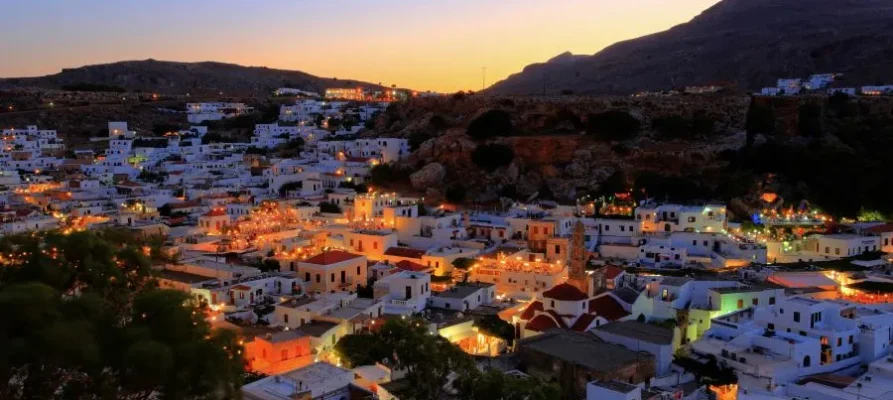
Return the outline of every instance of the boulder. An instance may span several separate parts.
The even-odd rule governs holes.
[[[410,181],[413,187],[418,190],[424,190],[428,188],[441,186],[446,175],[446,170],[442,164],[434,162],[427,165],[418,171],[410,175]]]

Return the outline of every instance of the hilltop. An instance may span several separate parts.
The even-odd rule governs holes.
[[[771,85],[780,77],[801,77],[816,73],[840,72],[851,85],[893,82],[893,70],[889,66],[893,60],[893,2],[886,0],[723,0],[689,21],[662,32],[614,44],[593,55],[584,56],[565,53],[546,62],[527,66],[523,71],[493,85],[487,91],[493,94],[548,94],[571,90],[578,94],[626,94],[642,90],[659,90],[717,83],[730,83],[743,90],[751,90]]]
[[[64,69],[59,73],[41,77],[0,79],[0,88],[9,87],[37,87],[51,89],[88,85],[107,88],[111,90],[123,90],[135,92],[155,92],[163,94],[206,94],[223,92],[226,96],[237,95],[267,95],[275,89],[281,87],[293,87],[310,91],[321,92],[328,87],[374,87],[379,85],[347,79],[329,78],[318,77],[301,71],[283,70],[264,67],[251,67],[215,62],[203,62],[191,63],[150,60],[126,61]]]

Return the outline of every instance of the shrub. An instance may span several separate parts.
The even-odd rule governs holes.
[[[456,183],[451,185],[446,189],[445,193],[445,197],[448,203],[459,204],[465,201],[466,194],[466,190],[464,186],[460,183]]]
[[[279,188],[278,192],[280,197],[285,197],[288,191],[300,190],[302,187],[302,181],[291,181],[293,182],[288,182],[284,184]]]
[[[469,125],[466,132],[470,136],[479,140],[503,136],[510,136],[513,132],[513,127],[510,114],[502,110],[489,110],[472,121]]]
[[[641,128],[641,123],[627,112],[618,110],[614,110],[596,114],[589,114],[587,120],[587,133],[596,135],[605,140],[626,140],[635,137],[639,132]]]
[[[818,137],[822,135],[823,126],[822,125],[822,107],[817,104],[804,104],[799,108],[798,130],[799,136],[810,137]]]
[[[773,111],[771,108],[758,104],[754,101],[752,101],[746,116],[746,130],[749,136],[757,134],[763,134],[770,135],[775,133],[775,116]]]
[[[342,212],[342,209],[337,204],[326,202],[321,202],[320,204],[319,202],[320,212],[324,213],[339,214],[343,213]]]
[[[500,167],[509,165],[514,158],[514,153],[512,149],[507,146],[499,144],[482,144],[477,146],[471,155],[472,162],[479,167],[489,172],[492,172]]]

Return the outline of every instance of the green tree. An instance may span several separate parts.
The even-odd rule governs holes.
[[[336,204],[328,202],[322,202],[318,204],[318,205],[320,209],[320,212],[325,213],[340,214],[342,213],[342,209]]]
[[[467,129],[466,133],[473,138],[480,140],[488,139],[493,137],[512,136],[514,129],[512,122],[511,116],[507,111],[495,109],[485,112],[473,120],[472,120]]]
[[[823,111],[821,105],[809,103],[801,106],[799,110],[798,125],[798,132],[800,136],[809,137],[818,137],[822,135],[823,129],[822,115]]]
[[[489,315],[475,321],[474,325],[479,329],[479,331],[491,336],[500,338],[504,340],[511,346],[515,336],[515,328],[509,323],[495,315]]]
[[[454,204],[460,204],[464,202],[466,197],[466,189],[462,184],[458,183],[454,183],[447,187],[445,193],[445,197],[447,202]]]
[[[302,181],[291,181],[293,182],[288,182],[284,184],[279,188],[278,192],[280,197],[286,197],[287,193],[290,191],[300,190],[302,187]]]
[[[209,398],[231,398],[238,393],[244,368],[240,348],[234,335],[227,331],[212,331],[198,303],[185,292],[157,289],[143,247],[153,242],[135,237],[125,230],[110,229],[96,232],[78,232],[67,235],[56,232],[34,235],[17,235],[0,238],[3,268],[0,278],[0,312],[7,316],[0,330],[0,399],[74,398],[85,399]]]
[[[749,143],[752,143],[753,137],[758,134],[773,135],[775,132],[775,116],[773,110],[769,107],[756,102],[756,99],[752,99],[746,115],[746,130],[749,141]]]
[[[544,382],[536,378],[530,377],[518,377],[504,374],[496,369],[482,373],[467,374],[455,383],[458,398],[470,400],[485,399],[514,400],[557,400],[562,398],[561,388],[557,384]]]
[[[509,165],[514,158],[514,152],[510,147],[500,144],[492,143],[494,144],[482,144],[477,146],[472,152],[471,157],[473,163],[485,171],[492,172],[498,168]]]
[[[641,131],[641,122],[627,112],[619,110],[613,110],[601,113],[589,114],[587,118],[586,127],[587,133],[595,135],[604,140],[626,140],[634,138]]]
[[[475,262],[475,259],[460,257],[455,259],[452,263],[453,267],[456,268],[460,269],[465,270],[469,269]]]

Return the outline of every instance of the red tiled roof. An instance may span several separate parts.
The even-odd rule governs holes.
[[[543,295],[546,298],[562,301],[580,301],[588,298],[587,294],[584,293],[574,286],[567,283],[562,283],[544,292]]]
[[[174,203],[170,204],[170,208],[172,209],[189,208],[195,207],[200,205],[202,203],[198,200],[189,200],[191,201],[186,201],[178,203]]]
[[[344,251],[336,250],[331,251],[327,251],[307,259],[302,262],[306,263],[320,265],[329,265],[361,257],[363,256]]]
[[[415,258],[419,259],[427,252],[424,250],[422,250],[405,247],[390,247],[385,251],[384,255],[391,256],[409,258]]]
[[[221,209],[212,209],[212,210],[202,215],[205,217],[210,217],[223,216],[227,215],[225,210]]]
[[[584,332],[597,317],[593,314],[582,314],[579,318],[573,325],[571,329],[578,332]]]
[[[893,232],[893,223],[888,223],[876,226],[866,229],[865,232],[872,233],[884,233]]]
[[[560,314],[553,310],[546,310],[545,313],[549,314],[558,324],[560,328],[567,328],[566,324],[563,317],[573,317],[572,315],[568,315],[564,316]]]
[[[394,264],[398,269],[414,272],[422,272],[431,268],[411,261],[406,260],[402,260]]]
[[[540,314],[532,320],[525,325],[525,329],[540,332],[559,327],[553,318],[545,314]]]
[[[247,291],[253,289],[249,286],[240,284],[239,285],[233,286],[232,289],[235,290],[243,291]]]
[[[602,317],[610,321],[614,321],[629,315],[630,313],[624,310],[621,304],[613,297],[609,295],[604,295],[591,300],[589,301],[589,312]]]
[[[619,275],[625,271],[621,268],[613,266],[607,266],[605,272],[605,278],[608,279],[613,279],[617,277]]]
[[[140,184],[135,182],[129,181],[125,181],[118,183],[117,186],[130,187],[134,187],[134,188],[138,187],[142,187],[143,185]]]
[[[529,321],[530,319],[534,317],[536,311],[543,311],[543,303],[540,301],[533,301],[527,306],[521,314],[520,317],[521,320]]]

